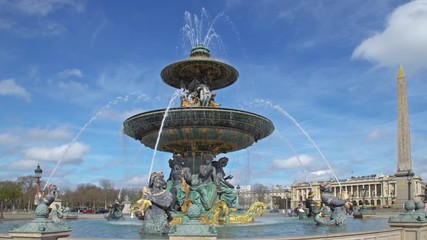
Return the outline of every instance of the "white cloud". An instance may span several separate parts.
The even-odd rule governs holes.
[[[49,140],[60,140],[69,139],[73,136],[71,132],[67,129],[63,127],[57,127],[59,128],[52,129],[48,129],[32,128],[27,131],[26,138],[29,139],[34,139],[40,141],[40,139]]]
[[[7,7],[15,9],[24,14],[34,16],[46,16],[51,13],[61,8],[70,7],[74,9],[78,12],[84,11],[84,6],[82,1],[68,0],[14,0],[10,1],[5,1]]]
[[[365,59],[377,64],[380,67],[393,67],[401,64],[410,66],[414,69],[420,69],[427,68],[427,61],[424,60],[427,58],[427,33],[426,29],[427,23],[427,1],[423,0],[417,0],[402,5],[395,9],[388,19],[387,27],[381,32],[375,34],[369,38],[364,40],[354,51],[352,57],[354,59]]]
[[[17,161],[12,161],[12,162],[7,164],[1,165],[1,168],[9,170],[18,170],[22,172],[29,172],[29,173],[33,172],[32,170],[34,169],[37,164],[37,161],[33,160],[19,160]]]
[[[133,176],[126,180],[124,183],[125,186],[137,186],[139,187],[147,184],[148,180],[148,174],[145,174],[141,176]]]
[[[332,172],[331,170],[317,170],[319,171],[314,171],[310,172],[311,175],[318,176],[318,177],[321,176],[326,176],[324,175],[330,176]]]
[[[69,146],[68,144],[57,147],[50,148],[48,147],[33,147],[28,149],[24,151],[24,155],[26,159],[32,159],[42,161],[48,161],[55,162],[59,161],[71,163],[69,162],[80,162],[84,154],[88,152],[90,148],[88,145],[82,144],[77,142]]]
[[[279,159],[273,160],[273,166],[279,168],[298,168],[310,165],[314,160],[315,159],[314,157],[309,155],[303,154],[304,155],[294,156],[293,157],[286,159]]]
[[[6,19],[0,19],[0,29],[10,29],[14,26],[14,22],[10,20]]]
[[[20,138],[17,136],[13,134],[7,133],[4,133],[0,134],[0,145],[12,144],[17,143],[20,141]]]
[[[372,131],[368,134],[368,140],[376,140],[380,138],[381,138],[382,134],[380,130],[378,129],[376,129]]]
[[[46,20],[38,23],[38,31],[44,36],[54,36],[59,35],[68,30],[67,29],[64,25],[63,25],[56,22]]]
[[[12,96],[24,99],[24,100],[29,101],[31,100],[31,96],[29,92],[24,88],[20,86],[12,79],[7,79],[5,80],[0,80],[0,96]]]
[[[81,70],[77,69],[67,69],[63,71],[59,73],[58,72],[58,76],[61,78],[76,77],[80,78],[83,77],[83,74]]]
[[[60,90],[64,90],[67,92],[83,92],[87,90],[89,88],[87,84],[85,84],[73,81],[68,81],[70,82],[61,82],[58,84],[58,88],[62,89]]]
[[[144,110],[140,108],[136,108],[138,109],[133,109],[129,111],[124,111],[122,112],[110,109],[102,112],[102,118],[111,120],[119,122],[122,122],[128,118],[134,115],[144,112],[146,110]]]
[[[33,143],[46,143],[50,141],[67,140],[72,138],[73,133],[69,131],[66,127],[58,127],[53,129],[45,128],[16,128],[5,130],[0,136],[0,144],[9,144],[28,143],[32,144]]]

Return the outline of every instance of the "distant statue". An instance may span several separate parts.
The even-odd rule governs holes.
[[[35,196],[34,204],[37,205],[43,203],[48,206],[49,206],[52,204],[56,197],[58,197],[57,189],[56,185],[52,185],[51,183],[48,188],[48,193],[45,197],[44,194],[39,192]]]
[[[114,203],[112,203],[109,207],[109,212],[104,215],[104,217],[108,220],[117,220],[124,219],[124,214],[123,216],[122,210],[124,209],[124,205],[121,201],[121,194],[119,193],[117,198]]]
[[[145,188],[143,192],[143,198],[138,201],[140,205],[140,211],[135,213],[138,217],[138,218],[143,220],[141,229],[141,233],[146,234],[163,235],[168,234],[170,228],[169,223],[172,219],[170,212],[171,205],[173,201],[173,197],[171,193],[165,190],[167,184],[164,178],[163,172],[153,172],[150,176],[149,184],[148,189]]]
[[[342,195],[342,199],[340,199],[333,194],[331,186],[327,183],[320,185],[321,198],[323,204],[331,209],[331,215],[329,219],[322,218],[320,212],[316,214],[314,220],[317,224],[322,225],[342,225],[346,224],[347,220],[346,215],[346,210],[345,206],[347,206],[352,203],[349,202],[348,195],[344,194]]]
[[[214,98],[216,95],[216,93],[211,91],[206,80],[203,80],[201,83],[198,79],[194,79],[186,86],[186,90],[184,84],[182,84],[181,88],[185,89],[184,94],[181,98],[181,106],[184,107],[195,107],[199,106],[208,107],[206,106],[213,107],[217,107],[221,105],[216,103],[215,104]]]
[[[226,176],[226,175],[223,168],[227,166],[229,159],[226,157],[221,157],[217,162],[213,162],[212,165],[215,166],[216,172],[216,181],[217,187],[219,191],[219,198],[220,200],[224,200],[229,208],[238,208],[238,197],[237,192],[232,184],[227,181],[227,180],[232,179],[233,176],[230,175]]]
[[[200,84],[197,88],[196,90],[198,93],[199,98],[201,107],[202,106],[208,106],[212,96],[212,94],[208,86],[204,84]]]
[[[311,189],[308,193],[306,200],[305,207],[307,210],[308,211],[307,216],[308,217],[310,218],[315,216],[316,208],[317,208],[317,204],[315,200],[314,199],[314,195],[315,195],[313,191]]]
[[[216,93],[217,92],[211,92],[211,96],[208,106],[211,107],[219,107],[221,104],[216,103],[214,97],[215,99]]]
[[[41,193],[36,200],[37,202],[37,206],[35,210],[35,219],[28,223],[22,226],[10,229],[10,232],[17,233],[24,233],[29,234],[34,237],[36,234],[38,239],[45,238],[47,237],[52,239],[56,239],[59,235],[54,235],[57,233],[61,235],[61,237],[65,237],[69,236],[71,229],[69,225],[64,223],[60,221],[59,216],[60,216],[58,203],[54,206],[57,208],[50,208],[51,205],[58,196],[58,191],[56,185],[50,184],[48,188],[48,192],[45,197]],[[20,239],[24,239],[32,238],[28,235],[22,235],[22,237],[17,237]],[[40,236],[41,233],[49,233],[46,235]],[[52,217],[52,221],[49,218],[50,213]],[[48,234],[54,233],[51,235]]]
[[[200,201],[205,211],[210,210],[214,204],[218,199],[216,181],[216,170],[212,163],[214,156],[211,154],[205,154],[203,158],[204,162],[200,165],[199,178],[200,185],[195,189],[200,195]]]
[[[190,191],[190,187],[192,179],[192,176],[190,168],[184,167],[184,163],[183,158],[180,154],[175,155],[173,160],[169,160],[169,164],[171,168],[171,172],[168,181],[168,191],[172,192],[173,198],[172,209],[178,211],[180,208],[184,212],[186,212],[186,208],[188,205],[188,198]]]

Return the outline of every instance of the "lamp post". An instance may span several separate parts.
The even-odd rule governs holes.
[[[408,184],[408,200],[411,200],[411,186],[414,174],[411,170],[408,170],[407,180]]]
[[[40,192],[40,186],[41,182],[40,180],[43,170],[41,169],[39,163],[34,171],[35,174],[34,177],[36,181],[36,194],[39,194]]]
[[[236,189],[237,191],[237,193],[238,205],[240,205],[240,185],[237,185]]]

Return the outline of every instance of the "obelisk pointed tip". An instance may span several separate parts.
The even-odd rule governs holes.
[[[404,66],[400,65],[398,76],[398,78],[405,78],[405,74],[403,68],[403,67]]]

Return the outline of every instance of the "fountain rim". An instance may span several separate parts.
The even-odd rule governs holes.
[[[183,119],[183,117],[189,121],[181,121],[167,120],[171,125],[167,123],[165,125],[166,129],[176,128],[177,129],[182,129],[188,127],[193,129],[208,128],[219,128],[223,127],[232,131],[241,133],[244,135],[248,136],[252,139],[245,148],[262,139],[266,138],[274,132],[274,125],[271,120],[258,114],[241,110],[223,108],[201,107],[181,107],[179,108],[161,109],[140,113],[130,117],[123,122],[123,133],[136,140],[143,141],[142,139],[158,131],[160,120],[166,112],[172,118]],[[199,119],[191,124],[187,123],[192,119]],[[212,116],[227,116],[220,118],[209,118]],[[152,146],[147,142],[142,142],[147,146]],[[244,149],[240,147],[232,151]],[[139,131],[140,128],[144,128],[143,132]],[[228,122],[225,126],[223,121]]]
[[[254,113],[242,110],[227,108],[222,108],[224,107],[219,108],[205,107],[174,107],[176,108],[164,109],[160,109],[148,111],[136,114],[127,118],[123,123],[124,124],[129,121],[142,115],[158,114],[159,113],[168,111],[168,114],[172,112],[183,111],[209,111],[222,112],[220,111],[231,113],[229,112],[233,112],[251,115],[256,117],[261,118],[271,123],[272,126],[274,126],[272,121],[269,119],[259,114]]]

